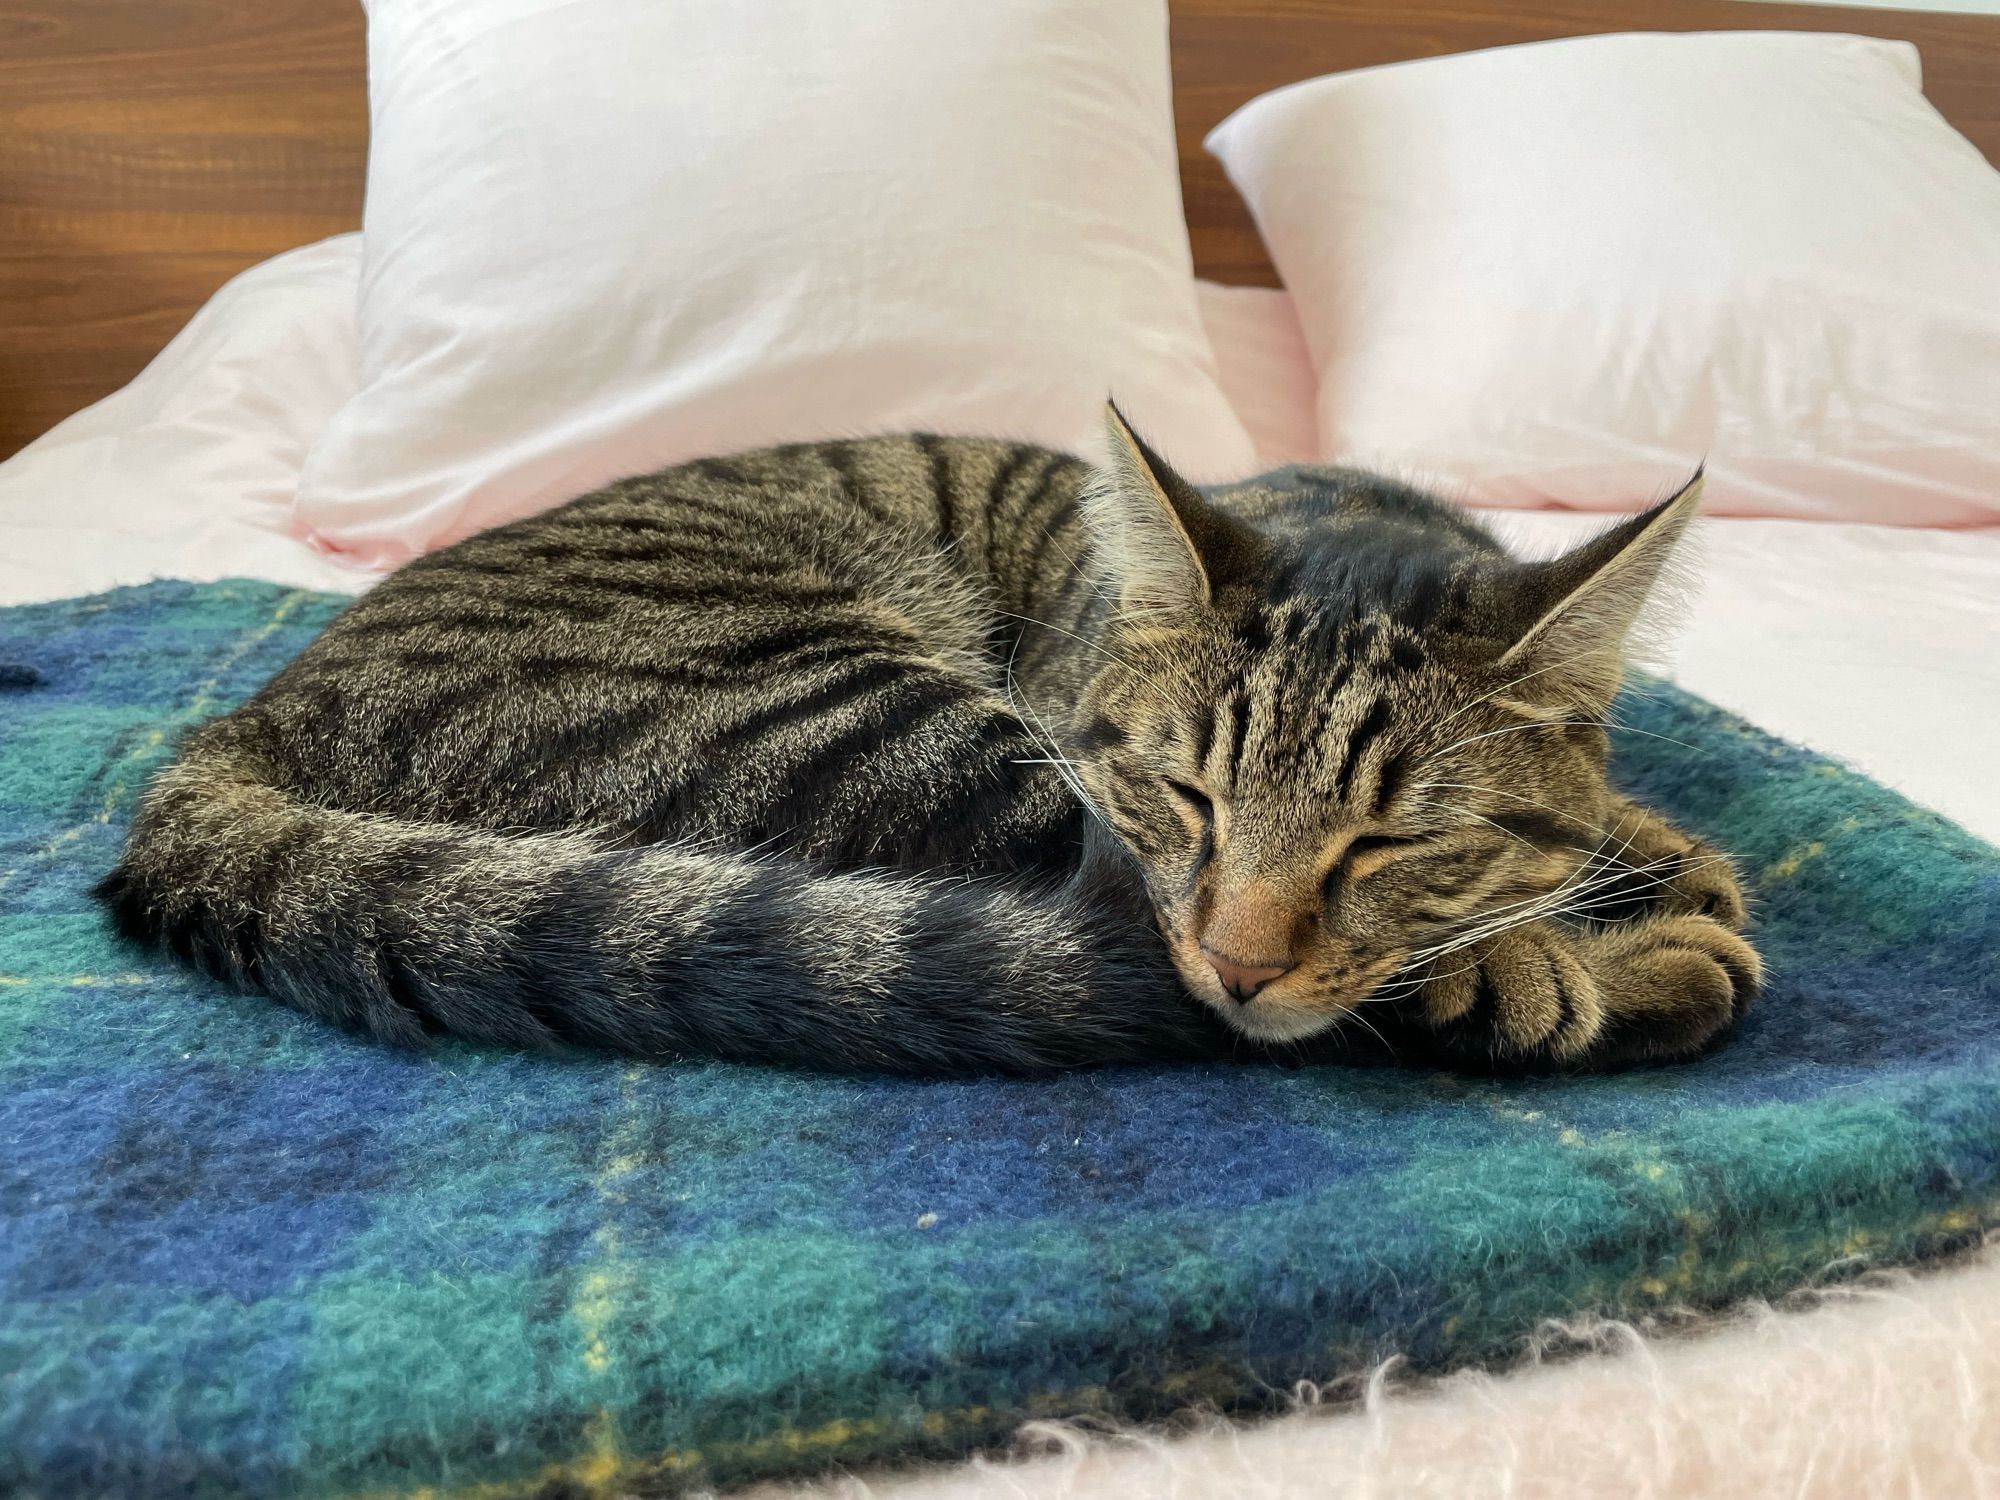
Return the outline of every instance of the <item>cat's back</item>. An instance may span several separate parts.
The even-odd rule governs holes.
[[[568,585],[599,587],[632,573],[629,603],[639,608],[730,602],[783,603],[779,580],[809,576],[852,583],[859,574],[896,571],[910,552],[949,549],[974,573],[1004,564],[1018,539],[1046,531],[1052,519],[1066,522],[1091,469],[1075,455],[1003,439],[912,434],[805,442],[702,459],[613,482],[550,510],[491,528],[415,560],[377,586],[368,600],[434,603],[467,587],[491,599],[525,592],[540,597]]]
[[[1012,556],[1027,525],[1009,523],[1009,510],[1061,504],[1088,472],[1079,459],[1021,444],[920,435],[804,444],[703,460],[614,483],[550,511],[490,529],[418,559],[376,584],[232,718],[279,782],[328,804],[468,824],[538,827],[631,823],[633,805],[667,805],[701,767],[888,739],[895,724],[995,717],[1001,676],[993,651],[996,555]]]

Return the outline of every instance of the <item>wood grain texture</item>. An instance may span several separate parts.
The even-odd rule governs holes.
[[[130,379],[224,280],[257,260],[359,224],[367,134],[363,17],[357,0],[0,0],[0,456],[11,452],[56,421]]]
[[[0,0],[0,456],[131,378],[225,279],[259,259],[359,224],[367,135],[363,19],[358,0]],[[1267,89],[1319,73],[1494,45],[1616,29],[1803,29],[1851,31],[1914,40],[1924,52],[1928,94],[1950,120],[2000,163],[2000,18],[1683,0],[1172,0],[1178,129],[1184,192],[1199,272],[1219,280],[1272,285],[1276,278],[1247,213],[1200,140],[1230,110]]]

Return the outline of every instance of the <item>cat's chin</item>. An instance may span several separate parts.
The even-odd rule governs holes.
[[[1223,1003],[1209,1002],[1233,1028],[1251,1040],[1264,1043],[1287,1043],[1300,1041],[1325,1031],[1337,1022],[1344,1010],[1307,1009],[1300,1007],[1263,1005],[1255,1001],[1243,1006],[1231,1000]]]
[[[1178,954],[1174,955],[1184,983],[1193,996],[1219,1016],[1234,1031],[1258,1043],[1281,1044],[1301,1041],[1332,1028],[1351,1008],[1348,1004],[1336,1001],[1312,1005],[1273,999],[1256,999],[1242,1004],[1222,990],[1203,964],[1180,964]]]

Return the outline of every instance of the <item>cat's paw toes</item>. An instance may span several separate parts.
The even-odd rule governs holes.
[[[1605,1060],[1662,1060],[1695,1056],[1734,1026],[1757,996],[1762,976],[1762,963],[1751,945],[1719,920],[1708,916],[1681,915],[1657,918],[1601,939],[1593,959],[1607,1021],[1600,1051]]]
[[[1677,868],[1664,879],[1665,905],[1671,911],[1709,919],[1733,931],[1741,931],[1748,918],[1746,902],[1730,859],[1703,840],[1694,840],[1677,857]]]
[[[1488,1052],[1496,1058],[1546,1058],[1565,1061],[1585,1056],[1602,1026],[1603,1012],[1596,982],[1568,940],[1558,930],[1536,923],[1517,928],[1480,946],[1427,986],[1422,997],[1425,1019],[1433,1029],[1450,1034],[1468,1049]]]
[[[1689,915],[1710,918],[1729,928],[1740,930],[1748,919],[1745,901],[1730,859],[1707,842],[1669,830],[1673,843],[1663,840],[1650,849],[1619,849],[1609,856],[1611,871],[1595,878],[1589,897],[1578,913],[1590,925],[1614,925],[1666,915]]]

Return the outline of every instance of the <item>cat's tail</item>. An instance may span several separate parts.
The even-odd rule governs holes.
[[[692,1054],[807,1067],[915,1072],[1027,1070],[1210,1053],[1226,1045],[1217,1022],[1181,990],[1157,936],[1085,889],[1102,871],[1042,893],[988,883],[876,873],[826,874],[801,863],[664,845],[621,848],[584,834],[504,835],[333,810],[303,802],[271,784],[243,748],[198,739],[147,791],[120,865],[97,889],[128,937],[167,948],[211,975],[324,1018],[407,1043],[438,1032],[531,1046],[594,1045],[647,1056]]]

